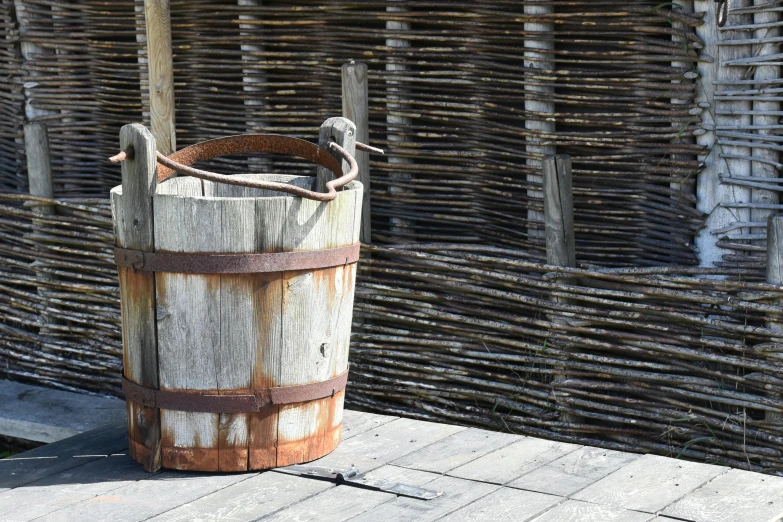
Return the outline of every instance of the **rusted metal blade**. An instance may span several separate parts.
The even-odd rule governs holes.
[[[294,465],[286,467],[273,469],[274,471],[319,479],[332,481],[339,485],[342,485],[392,493],[400,496],[423,500],[431,500],[440,496],[443,492],[409,485],[396,482],[368,477],[364,474],[360,474],[359,468],[353,465],[346,469],[329,467],[306,465]]]

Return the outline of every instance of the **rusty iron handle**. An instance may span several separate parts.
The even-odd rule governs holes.
[[[350,168],[349,172],[326,183],[327,193],[316,192],[292,185],[278,182],[260,181],[243,179],[235,176],[226,175],[194,168],[189,166],[183,165],[165,156],[159,152],[156,152],[157,162],[181,174],[215,182],[265,190],[279,191],[288,193],[308,199],[319,201],[333,201],[337,196],[336,189],[340,188],[356,178],[358,174],[358,165],[353,157],[344,149],[335,143],[330,141],[329,146],[337,152],[344,160],[348,161]]]
[[[215,182],[265,190],[280,191],[308,199],[319,201],[333,201],[337,196],[336,189],[340,188],[355,179],[358,174],[358,165],[353,157],[344,149],[335,143],[331,142],[327,145],[349,163],[350,168],[348,173],[342,175],[326,183],[327,193],[316,192],[292,185],[278,182],[249,180],[199,169],[180,163],[170,157],[165,156],[159,152],[156,153],[158,163],[181,174]],[[322,165],[331,170],[337,177],[337,172],[342,170],[341,165]],[[223,153],[212,157],[217,157],[230,154],[230,142],[223,142],[226,149]],[[290,151],[297,156],[295,149]],[[293,138],[279,137],[285,139],[292,140]],[[315,145],[309,144],[314,147],[324,150]],[[223,138],[228,141],[233,138]],[[236,152],[246,152],[241,149]],[[201,156],[199,159],[208,159]],[[183,149],[180,153],[188,149]]]
[[[358,166],[354,158],[343,148],[332,141],[327,145],[341,158],[349,163],[349,172],[339,175],[342,171],[342,163],[325,149],[304,140],[271,134],[234,136],[205,141],[185,148],[167,157],[156,151],[157,162],[162,166],[158,173],[158,183],[162,182],[178,173],[216,182],[266,190],[279,191],[317,201],[333,201],[337,196],[337,190],[356,178],[358,174]],[[291,154],[311,161],[332,171],[338,177],[326,183],[327,192],[316,192],[292,185],[278,182],[249,180],[194,168],[190,166],[196,162],[233,154],[257,153],[256,152]],[[133,157],[133,150],[127,150],[109,159],[114,163]],[[360,143],[358,149],[383,154],[383,151]]]

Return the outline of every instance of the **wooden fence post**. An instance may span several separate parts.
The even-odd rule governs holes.
[[[779,286],[783,285],[783,216],[773,215],[768,218],[767,225],[767,265],[766,282]],[[783,317],[771,314],[766,326],[774,331],[783,332]],[[766,412],[766,420],[783,421],[783,414],[775,412]],[[769,397],[783,402],[783,397],[777,394],[772,395]],[[777,304],[783,304],[782,301]]]
[[[156,144],[153,135],[143,125],[133,124],[122,127],[120,134],[120,151],[133,147],[133,157],[122,162],[122,197],[112,192],[112,205],[117,246],[147,252],[154,251],[153,197],[157,183],[157,174],[155,154]],[[155,274],[126,267],[118,267],[120,284],[125,376],[128,380],[149,388],[157,389],[159,385],[156,327],[156,299]],[[130,455],[143,464],[146,471],[155,471],[161,467],[161,446],[160,413],[158,409],[146,407],[127,400]]]
[[[47,128],[43,123],[29,123],[24,126],[24,141],[28,174],[29,192],[32,196],[53,199],[54,195],[50,152]],[[34,206],[34,212],[43,215],[54,215],[54,206],[42,204]]]
[[[40,123],[29,123],[24,126],[24,142],[28,175],[29,193],[34,196],[50,199],[54,198],[51,160],[47,129],[45,125]],[[50,216],[55,214],[55,206],[36,202],[32,209],[34,213],[43,216]],[[32,264],[37,280],[42,282],[54,280],[56,278],[48,273],[39,269],[39,261],[34,261]],[[43,324],[39,331],[42,335],[49,332],[47,325],[55,324],[54,320],[49,314],[40,314]],[[36,229],[45,230],[49,226],[33,218],[33,225]],[[46,288],[42,285],[37,288],[37,294],[46,300]]]
[[[402,2],[396,0],[388,4],[385,11],[390,18],[401,17],[397,20],[392,19],[386,20],[386,45],[389,49],[386,66],[386,110],[387,138],[389,150],[388,163],[390,169],[389,176],[392,181],[387,191],[393,200],[391,205],[401,205],[394,196],[406,196],[413,192],[408,181],[412,179],[412,173],[404,166],[412,163],[411,158],[395,154],[410,140],[412,119],[403,115],[410,107],[408,102],[410,91],[405,86],[406,80],[398,78],[397,73],[403,76],[409,67],[404,62],[405,49],[411,46],[410,40],[404,38],[406,32],[412,29],[410,22],[405,21],[404,14],[411,10]],[[408,242],[414,240],[415,233],[408,218],[392,217],[390,221],[390,235],[395,242]]]
[[[567,155],[549,155],[544,158],[542,167],[543,181],[544,214],[547,264],[557,266],[576,267],[572,183],[571,157]],[[562,420],[567,423],[575,423],[581,421],[580,417],[568,412],[562,412]],[[574,278],[560,278],[555,281],[564,284],[574,284]],[[567,378],[567,365],[560,368],[563,378]],[[552,319],[553,324],[563,324],[563,319]],[[567,302],[563,299],[552,298],[557,302]],[[566,348],[566,354],[573,350]]]
[[[544,158],[543,167],[544,210],[545,224],[547,264],[568,267],[576,267],[572,185],[571,158],[567,155],[551,155]]]
[[[764,142],[774,133],[780,118],[777,114],[781,108],[780,98],[776,96],[756,95],[752,103],[752,132],[760,136],[755,140],[758,147],[753,147],[751,155],[756,161],[750,161],[751,175],[763,183],[765,178],[779,178],[779,172],[775,165],[780,161],[780,151]],[[776,62],[781,48],[779,41],[780,31],[781,13],[766,1],[753,0],[757,11],[753,13],[753,23],[759,27],[754,32],[754,38],[768,42],[757,46],[753,46],[754,56],[769,58],[764,62],[757,62],[752,69],[754,79],[758,84],[745,87],[749,89],[763,89],[771,82],[779,81],[781,70],[779,65],[766,65],[766,62]],[[780,200],[778,191],[756,188],[751,188],[751,201],[755,203],[778,205]],[[764,222],[777,211],[772,210],[753,208],[751,214],[751,222]],[[751,229],[751,233],[764,233],[764,228]]]
[[[555,146],[550,144],[554,138],[540,135],[553,135],[556,129],[553,115],[555,111],[554,94],[554,78],[550,81],[540,79],[530,80],[536,76],[540,77],[551,76],[555,68],[554,53],[554,24],[535,21],[533,17],[551,15],[555,12],[553,5],[524,4],[524,13],[534,21],[524,23],[524,30],[527,36],[524,41],[524,61],[526,82],[524,87],[525,95],[525,129],[539,136],[530,135],[526,138],[527,164],[534,169],[527,176],[527,181],[533,185],[542,182],[539,172],[543,158],[556,152]],[[538,228],[544,217],[538,210],[531,209],[527,211],[530,225],[527,232],[531,238],[540,238],[546,234]],[[534,200],[543,197],[539,188],[532,188],[527,191],[529,199]]]
[[[151,130],[154,137],[159,151],[164,155],[168,155],[176,151],[175,109],[173,74],[173,60],[170,9],[169,0],[145,0],[145,13],[149,74],[150,120]]]
[[[362,143],[369,144],[369,120],[368,97],[367,64],[352,62],[342,65],[342,115],[353,122],[356,126],[356,140]],[[370,182],[371,183],[369,168],[369,153],[364,151],[356,151],[356,158],[359,168],[358,180],[363,184],[363,194],[361,228],[360,241],[365,244],[371,244]]]

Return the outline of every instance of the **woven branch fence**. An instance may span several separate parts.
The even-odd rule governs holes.
[[[16,29],[13,1],[3,0],[0,3],[0,192],[13,191],[25,186],[23,167],[22,127],[24,119],[24,97],[21,84],[21,51],[18,33]]]
[[[354,58],[369,64],[370,140],[387,151],[386,157],[372,162],[374,235],[377,242],[483,242],[543,253],[540,160],[544,153],[556,151],[574,156],[579,251],[585,261],[608,266],[697,264],[691,241],[702,222],[693,190],[704,148],[692,141],[702,131],[696,95],[695,66],[700,41],[693,32],[700,16],[674,13],[654,1],[589,3],[555,0],[548,2],[493,1],[476,5],[470,2],[344,1],[321,5],[313,1],[175,0],[171,4],[178,147],[229,134],[270,131],[313,140],[321,121],[341,111],[340,65]],[[29,48],[14,88],[23,86],[33,120],[49,124],[57,197],[103,197],[118,180],[118,168],[98,159],[114,154],[121,124],[148,119],[146,57],[142,0],[132,2],[17,0],[17,33]],[[226,172],[242,172],[259,165],[234,157],[214,166]],[[280,158],[262,164],[270,172],[300,172],[302,166]],[[551,52],[531,54],[529,45],[553,46]]]
[[[703,41],[697,36],[703,15],[674,12],[659,2],[493,1],[487,2],[339,1],[176,0],[171,2],[178,147],[222,135],[270,131],[314,140],[321,121],[340,112],[340,64],[355,58],[369,65],[370,139],[388,154],[371,162],[373,246],[365,250],[357,290],[349,404],[370,410],[480,426],[612,448],[665,454],[783,474],[783,345],[772,326],[782,312],[780,288],[764,284],[764,263],[757,257],[764,230],[746,230],[724,267],[699,270],[693,243],[709,209],[697,209],[696,185],[709,151],[702,139],[715,123],[696,71]],[[116,394],[122,349],[115,269],[111,262],[112,231],[106,193],[119,182],[119,169],[100,159],[115,153],[121,124],[148,120],[146,57],[142,1],[60,0],[0,0],[0,111],[9,116],[0,121],[0,364],[3,375],[70,389]],[[552,150],[573,156],[578,270],[544,266],[540,160]],[[48,124],[54,161],[55,201],[27,197],[21,125],[30,119]],[[236,157],[211,164],[220,171],[305,172],[304,165],[279,156],[263,159]],[[41,203],[55,207],[54,217],[35,213]]]
[[[767,325],[783,318],[783,289],[754,281],[748,270],[687,268],[570,269],[539,264],[535,257],[516,250],[468,245],[418,244],[395,247],[365,247],[357,289],[349,405],[369,410],[484,427],[609,448],[665,454],[773,473],[783,473],[783,333]],[[122,351],[117,284],[111,253],[113,235],[108,204],[91,200],[53,200],[7,195],[0,198],[0,225],[19,229],[18,241],[1,252],[8,265],[0,271],[0,307],[6,319],[0,323],[0,351],[6,375],[66,388],[117,394]],[[56,205],[57,219],[45,219],[32,210],[42,203]],[[577,422],[562,422],[564,411],[577,415]]]

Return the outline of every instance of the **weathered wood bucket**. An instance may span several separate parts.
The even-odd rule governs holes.
[[[296,154],[336,173],[343,190],[330,189],[330,202],[306,199],[319,178],[300,176],[243,175],[239,178],[253,187],[232,185],[191,177],[173,177],[171,169],[157,165],[154,139],[142,125],[127,125],[121,130],[121,147],[128,154],[122,165],[122,184],[111,191],[121,295],[124,356],[123,390],[127,401],[130,455],[149,470],[165,468],[229,472],[266,469],[314,460],[334,450],[340,442],[361,213],[362,185],[355,181],[345,183],[353,158],[339,149],[343,162],[324,148],[303,141],[269,135],[246,136],[210,141],[178,151],[167,159],[157,155],[158,163],[176,161],[183,170],[196,161],[228,153],[276,152]],[[334,126],[343,144],[355,134],[352,122],[337,118]],[[302,198],[278,190],[286,191],[305,194]]]

